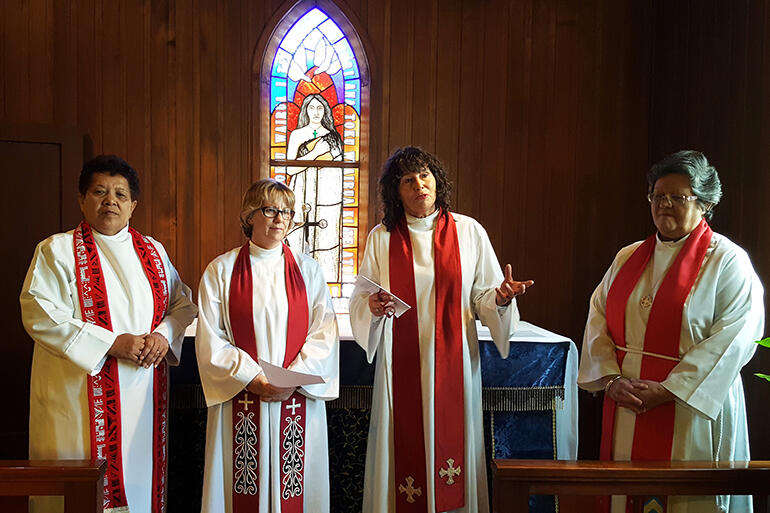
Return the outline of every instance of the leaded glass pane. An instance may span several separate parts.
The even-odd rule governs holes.
[[[287,184],[294,190],[297,200],[295,221],[298,226],[288,235],[288,242],[294,248],[312,255],[321,265],[338,311],[347,311],[347,302],[357,270],[359,185],[361,86],[358,64],[351,45],[338,25],[320,9],[314,7],[298,20],[284,36],[274,56],[270,81],[270,133],[272,166],[271,176]],[[326,165],[276,166],[280,160],[302,160],[322,162]],[[334,160],[352,163],[354,167],[333,167]]]

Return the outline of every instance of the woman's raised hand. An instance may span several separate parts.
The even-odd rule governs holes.
[[[496,288],[496,304],[499,306],[504,306],[510,303],[513,297],[521,295],[525,293],[527,288],[533,286],[534,280],[518,281],[514,280],[512,276],[512,268],[511,264],[506,264],[504,271],[504,279],[500,287]]]

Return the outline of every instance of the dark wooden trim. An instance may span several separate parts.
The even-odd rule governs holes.
[[[105,460],[0,460],[0,496],[60,495],[64,495],[65,513],[97,513],[103,511],[103,482],[107,464]]]
[[[83,132],[75,127],[44,124],[31,124],[0,121],[0,140],[5,141],[24,143],[53,144],[61,146],[61,172],[62,182],[61,187],[62,195],[61,200],[62,210],[61,214],[62,224],[59,230],[64,231],[72,228],[81,220],[81,214],[76,200],[78,179],[84,161],[90,157],[90,147]]]
[[[648,461],[626,462],[584,461],[518,460],[497,459],[492,462],[494,481],[493,511],[497,513],[506,512],[528,512],[528,495],[533,494],[598,495],[635,495],[650,494],[673,495],[714,495],[721,494],[758,495],[764,512],[767,507],[768,482],[770,482],[770,461],[729,462],[665,461],[660,462]]]

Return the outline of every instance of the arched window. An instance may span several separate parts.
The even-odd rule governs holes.
[[[269,144],[270,176],[287,184],[296,194],[296,225],[287,238],[292,249],[304,252],[314,257],[321,265],[337,312],[348,312],[347,303],[357,271],[359,243],[365,207],[362,203],[362,175],[367,171],[361,163],[369,160],[361,156],[368,148],[368,134],[362,133],[362,122],[368,113],[368,69],[361,42],[347,18],[329,1],[304,1],[294,5],[278,24],[264,55],[262,85],[269,90],[263,115],[270,119],[262,125],[269,134],[269,141],[261,142]]]

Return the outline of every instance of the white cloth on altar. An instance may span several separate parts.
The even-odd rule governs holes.
[[[221,513],[232,511],[232,399],[262,372],[261,367],[246,352],[234,346],[229,316],[229,296],[232,271],[240,248],[236,248],[212,260],[200,281],[199,294],[200,312],[196,336],[196,351],[202,386],[208,407],[202,512]],[[306,396],[304,502],[305,512],[328,512],[330,507],[328,449],[325,401],[335,399],[339,390],[339,348],[337,324],[325,279],[318,263],[307,255],[293,253],[305,282],[309,306],[309,326],[307,339],[300,353],[288,368],[294,371],[322,376],[326,383],[302,386],[299,391]],[[268,251],[250,243],[250,257],[252,266],[254,326],[259,357],[282,367],[285,353],[288,307],[282,245]],[[260,499],[259,513],[280,512],[280,426],[281,402],[260,402],[259,450],[258,463]]]
[[[739,370],[751,359],[764,328],[763,288],[746,252],[724,236],[714,233],[694,286],[685,302],[680,335],[680,361],[662,384],[676,396],[675,427],[671,459],[675,461],[686,460],[726,461],[750,459],[744,392]],[[620,250],[592,297],[585,332],[578,379],[579,387],[595,392],[601,390],[601,379],[608,375],[639,376],[641,363],[640,354],[628,352],[623,361],[623,369],[618,368],[614,344],[607,331],[605,314],[607,293],[618,272],[641,242],[637,242]],[[625,334],[628,347],[641,351],[650,310],[640,307],[640,299],[647,294],[655,295],[662,280],[684,243],[686,238],[676,242],[656,241],[654,254],[627,302]],[[751,499],[743,496],[669,498],[669,513],[751,512]],[[629,409],[617,408],[613,441],[614,459],[630,460],[635,416]],[[623,499],[613,499],[613,505]]]
[[[30,459],[90,459],[90,437],[87,375],[99,373],[115,337],[124,333],[142,335],[151,332],[153,313],[153,295],[142,264],[135,251],[128,226],[115,235],[107,236],[93,230],[108,297],[113,331],[82,321],[76,278],[72,231],[51,236],[37,246],[20,295],[22,318],[25,328],[35,342],[30,386]],[[150,513],[152,469],[153,368],[146,369],[124,360],[118,360],[122,422],[122,449],[126,496],[132,513]],[[180,279],[161,244],[151,239],[163,259],[169,291],[169,307],[165,318],[155,331],[168,339],[171,347],[165,359],[170,365],[179,365],[185,328],[194,318],[197,310],[191,299],[191,291]],[[30,502],[33,511],[63,511],[62,497],[34,497]]]
[[[465,489],[466,506],[458,511],[473,513],[489,511],[483,435],[480,358],[475,322],[475,314],[487,326],[501,355],[507,357],[510,345],[509,340],[520,317],[514,299],[508,307],[498,307],[495,302],[495,288],[504,280],[501,268],[488,237],[482,226],[470,217],[453,213],[456,223],[462,271],[462,300],[463,364],[465,438]],[[397,486],[394,482],[392,407],[392,318],[372,316],[368,307],[368,296],[354,290],[350,303],[350,319],[355,339],[367,353],[370,362],[377,356],[373,398],[367,450],[363,513],[394,512]],[[435,293],[433,247],[436,214],[423,218],[407,217],[413,252],[418,319],[420,336],[422,398],[426,456],[427,488],[421,491],[428,496],[428,512],[435,512],[434,487],[434,423]],[[369,234],[360,273],[390,290],[389,250],[390,234],[383,225],[379,225]]]

